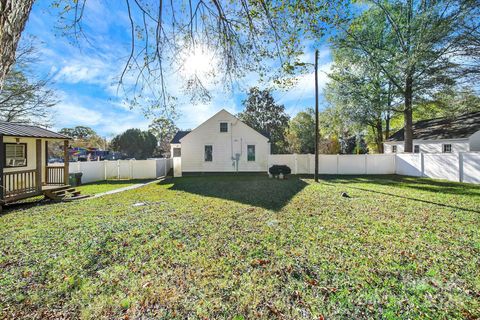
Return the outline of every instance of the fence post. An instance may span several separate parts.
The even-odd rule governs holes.
[[[337,154],[336,157],[336,173],[338,176],[339,172],[339,156],[341,155]]]
[[[458,164],[459,166],[459,182],[463,182],[464,178],[463,166],[464,158],[464,154],[463,152],[459,152],[458,154],[459,160]]]
[[[298,160],[297,155],[298,154],[294,153],[294,174],[297,174],[298,172]]]
[[[421,175],[419,176],[423,177],[425,176],[425,172],[424,153],[420,153],[420,163]]]
[[[167,163],[168,159],[165,158],[164,161],[164,175],[166,178],[167,174]]]
[[[119,181],[120,177],[120,160],[117,160],[117,178]]]
[[[107,160],[105,160],[103,161],[104,169],[104,180],[107,180]]]
[[[365,174],[368,174],[367,169],[367,161],[368,159],[367,154],[364,154],[364,170]]]
[[[130,179],[133,179],[133,161],[135,160],[129,160],[129,173]]]

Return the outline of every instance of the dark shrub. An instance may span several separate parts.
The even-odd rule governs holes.
[[[283,175],[287,175],[291,173],[291,169],[288,166],[284,165],[273,165],[273,166],[269,168],[269,173],[275,176],[279,175],[281,172]]]

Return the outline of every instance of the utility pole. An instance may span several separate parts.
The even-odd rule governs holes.
[[[319,117],[318,96],[318,50],[315,50],[315,172],[314,176],[315,182],[318,182],[318,160],[319,156],[318,156],[319,134]]]

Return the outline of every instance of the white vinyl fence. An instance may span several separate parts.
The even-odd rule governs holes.
[[[127,160],[105,161],[73,162],[69,164],[69,173],[75,173],[79,172],[83,173],[82,178],[82,183],[86,183],[110,179],[153,179],[165,176],[172,167],[172,159],[163,159],[137,160]]]
[[[319,174],[395,174],[395,154],[376,154],[354,155],[329,155],[321,154],[319,157]],[[284,154],[280,155],[269,155],[268,164],[268,168],[275,164],[280,165],[286,165],[291,168],[293,174],[313,174],[315,169],[315,156],[311,154],[305,154],[301,155],[293,154]]]
[[[342,155],[319,155],[319,174],[326,174],[353,175],[370,174],[395,174],[422,177],[427,177],[446,180],[480,184],[480,152],[449,153],[445,153],[391,154]],[[292,174],[313,174],[315,169],[315,156],[311,154],[302,155],[298,154],[282,154],[280,155],[269,155],[268,164],[268,168],[275,164],[280,165],[288,165],[292,170]]]

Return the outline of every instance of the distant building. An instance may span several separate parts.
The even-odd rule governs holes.
[[[473,151],[480,151],[480,112],[473,112],[453,118],[441,118],[419,121],[413,124],[413,151],[416,153],[453,153]],[[392,135],[384,144],[385,153],[400,153],[404,152],[404,129],[401,129]]]

